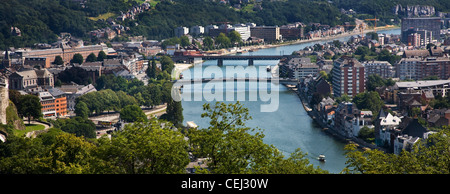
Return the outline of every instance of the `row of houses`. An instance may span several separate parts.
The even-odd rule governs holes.
[[[378,112],[376,118],[372,112],[372,111],[359,110],[353,102],[346,102],[336,103],[334,99],[327,97],[322,99],[322,101],[312,108],[317,112],[318,117],[316,119],[328,128],[343,138],[359,140],[361,130],[364,128],[373,130],[375,145],[382,148],[391,153],[400,154],[402,150],[411,151],[413,145],[420,139],[427,139],[429,134],[435,133],[420,123],[418,118],[416,118],[392,110],[386,111],[382,109]],[[449,125],[450,114],[450,110],[445,109],[443,110],[436,110],[435,113],[429,113],[430,117],[426,122],[432,122],[435,120],[440,120],[444,125]]]
[[[284,39],[290,40],[291,39],[301,39],[305,37],[304,32],[304,24],[299,22],[295,23],[281,26],[257,26],[253,23],[239,24],[231,25],[227,23],[223,24],[219,26],[215,25],[209,25],[205,27],[201,26],[194,26],[190,28],[184,27],[178,27],[174,29],[174,33],[176,37],[181,37],[181,36],[189,34],[193,36],[197,36],[202,34],[207,35],[213,37],[217,37],[221,33],[227,34],[233,31],[235,31],[239,33],[241,37],[242,41],[247,41],[251,37],[263,39],[267,42],[272,42]]]

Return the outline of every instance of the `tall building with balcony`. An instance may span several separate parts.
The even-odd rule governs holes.
[[[336,60],[333,65],[332,76],[332,84],[334,96],[339,97],[344,94],[351,96],[356,96],[356,95],[365,91],[365,68],[357,59],[346,56],[342,56],[342,57]]]

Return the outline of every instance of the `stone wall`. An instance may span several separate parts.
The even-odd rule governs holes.
[[[0,123],[5,124],[7,124],[6,115],[6,108],[7,108],[9,104],[8,85],[8,81],[6,78],[2,77],[0,77]]]

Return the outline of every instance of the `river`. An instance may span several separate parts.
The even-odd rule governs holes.
[[[300,100],[296,94],[280,84],[268,83],[258,83],[257,87],[244,82],[236,82],[226,83],[224,82],[219,84],[221,85],[208,83],[198,83],[183,89],[184,94],[192,96],[191,100],[182,99],[184,122],[193,121],[200,127],[208,127],[209,120],[200,116],[203,112],[202,107],[203,103],[209,103],[213,104],[217,101],[223,101],[227,103],[231,103],[239,100],[243,105],[249,109],[249,114],[254,118],[246,123],[248,127],[258,127],[264,130],[264,142],[273,145],[287,156],[298,148],[300,148],[302,152],[306,153],[310,163],[332,173],[340,173],[345,167],[346,158],[344,148],[345,144],[322,131],[307,114],[302,105]],[[246,61],[224,61],[224,66],[217,67],[217,61],[206,61],[201,64],[182,72],[184,79],[195,78],[209,78],[228,77],[229,70],[240,71],[239,67],[249,68]],[[289,45],[272,48],[258,50],[254,52],[245,53],[241,55],[277,55],[290,54],[294,51],[302,50],[304,48],[318,43],[322,44],[333,40],[327,40],[299,44]],[[258,77],[267,77],[271,74],[265,70],[266,66],[271,65],[276,65],[279,61],[255,61],[253,69],[258,75]],[[261,97],[260,86],[267,86],[270,94],[278,94],[278,97],[270,96],[270,101]],[[395,34],[401,34],[399,29],[380,31],[378,33]],[[262,111],[262,105],[269,105],[276,110],[272,112],[266,112]],[[321,162],[316,159],[321,154],[326,155],[326,162]],[[335,39],[342,41],[347,41],[351,36]],[[199,100],[193,96],[201,93],[203,98]],[[251,96],[257,96],[255,101]],[[239,95],[246,97],[239,99]],[[216,89],[211,89],[212,85]],[[211,92],[204,92],[208,90]]]

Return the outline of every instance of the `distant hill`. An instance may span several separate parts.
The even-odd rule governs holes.
[[[138,4],[134,1],[126,0],[86,0],[84,6],[80,5],[80,1],[68,0],[2,0],[0,7],[0,49],[3,50],[8,47],[20,47],[29,46],[39,42],[51,42],[56,41],[57,35],[62,32],[70,32],[73,36],[84,37],[86,32],[97,28],[95,27],[105,25],[102,23],[97,23],[87,18],[109,12],[118,12],[122,10],[126,10],[134,4]],[[20,30],[20,36],[14,36],[19,34],[11,33],[12,27]]]
[[[261,3],[251,1],[236,6],[236,1],[231,1],[234,6],[222,5],[219,1],[205,0],[168,0],[154,1],[149,2],[154,6],[151,10],[137,15],[134,20],[126,20],[118,23],[131,28],[127,33],[131,35],[142,35],[150,39],[162,39],[169,38],[174,36],[173,28],[180,26],[208,25],[226,21],[234,23],[247,22],[252,22],[258,25],[281,25],[296,22],[302,22],[306,24],[311,22],[325,24],[332,26],[353,21],[355,16],[362,19],[376,17],[381,19],[379,25],[390,24],[391,19],[398,19],[404,16],[394,14],[393,9],[396,5],[430,5],[435,7],[436,11],[450,12],[450,0],[336,0],[332,1],[322,0],[293,0],[273,1],[265,0]],[[55,41],[59,33],[68,32],[77,37],[88,38],[87,32],[108,26],[104,20],[108,17],[114,17],[136,5],[141,4],[144,0],[2,0],[0,8],[0,49],[4,50],[8,47],[17,47],[31,46],[35,43],[49,43]],[[341,13],[341,8],[346,10],[353,9],[360,15],[351,16]],[[97,21],[92,18],[103,19]]]

